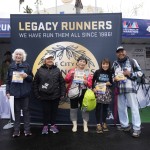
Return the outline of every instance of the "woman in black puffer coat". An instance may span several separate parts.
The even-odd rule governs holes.
[[[59,69],[58,67],[54,65],[54,58],[53,56],[48,54],[44,57],[43,64],[37,71],[33,82],[34,89],[34,93],[37,99],[40,99],[42,103],[43,111],[43,125],[42,134],[48,134],[48,126],[49,122],[51,124],[50,129],[53,133],[55,133],[59,132],[59,131],[55,125],[57,112],[60,99],[64,97],[66,93],[66,91],[65,82]]]

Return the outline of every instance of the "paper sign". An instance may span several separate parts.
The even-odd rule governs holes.
[[[116,80],[118,81],[122,81],[126,80],[126,77],[121,73],[120,73],[116,75]]]
[[[96,87],[95,87],[98,94],[105,94],[106,90],[106,83],[97,83]]]
[[[23,78],[21,76],[22,72],[14,71],[13,74],[12,78],[12,82],[19,83],[23,83]]]
[[[73,82],[78,83],[83,83],[85,76],[85,72],[83,71],[76,71],[74,75],[74,77]]]
[[[15,121],[14,108],[14,96],[10,96],[9,102],[10,104],[11,115],[13,120]]]

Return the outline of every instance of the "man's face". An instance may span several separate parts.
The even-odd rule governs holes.
[[[124,50],[118,50],[120,51],[116,52],[117,57],[120,59],[121,59],[125,58],[126,54],[126,51]]]

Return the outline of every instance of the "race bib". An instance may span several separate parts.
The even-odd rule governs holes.
[[[12,82],[17,83],[23,83],[23,78],[21,76],[22,72],[17,71],[13,71],[12,80]]]
[[[96,88],[95,86],[97,93],[98,94],[105,94],[106,90],[106,83],[97,83]]]
[[[81,83],[82,84],[86,76],[84,71],[75,71],[73,82],[76,83]]]

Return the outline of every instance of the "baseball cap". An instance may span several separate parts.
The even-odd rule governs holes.
[[[120,50],[124,50],[124,47],[123,46],[119,46],[119,48],[118,46],[116,52],[119,52]]]
[[[54,57],[53,58],[55,57],[51,54],[47,54],[44,56],[44,60],[50,57]]]

